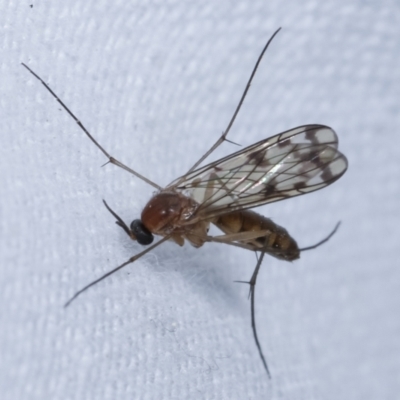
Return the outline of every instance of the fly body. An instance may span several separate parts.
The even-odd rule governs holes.
[[[207,165],[200,167],[203,161],[220,145],[225,141],[245,98],[264,53],[277,33],[278,29],[264,47],[258,59],[235,111],[225,131],[212,147],[183,175],[164,188],[112,157],[94,138],[80,121],[41,78],[27,66],[23,64],[28,71],[39,80],[69,114],[90,139],[103,153],[111,163],[129,172],[158,190],[142,210],[141,219],[133,220],[129,226],[103,201],[107,209],[115,218],[117,223],[131,238],[140,244],[148,247],[111,271],[82,288],[67,302],[66,306],[83,292],[125,266],[133,262],[169,239],[181,246],[187,241],[195,247],[201,247],[207,242],[218,242],[257,252],[258,260],[250,282],[251,316],[254,339],[266,372],[271,376],[257,336],[254,308],[255,283],[265,253],[288,262],[300,257],[301,252],[316,247],[325,242],[334,234],[338,225],[330,235],[313,246],[299,249],[297,243],[284,228],[250,209],[261,205],[286,199],[315,191],[331,184],[341,177],[347,169],[347,159],[338,149],[338,138],[333,129],[323,125],[314,124],[297,127],[263,140]],[[212,236],[208,234],[211,223],[222,231],[222,235]],[[154,235],[162,237],[158,242],[153,243]]]

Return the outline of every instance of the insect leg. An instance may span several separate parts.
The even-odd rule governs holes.
[[[299,249],[300,252],[317,248],[318,247],[326,242],[335,234],[339,227],[341,223],[340,220],[336,225],[332,232],[326,237],[319,242],[315,244],[314,245]]]
[[[249,295],[251,303],[251,322],[254,339],[261,359],[264,367],[269,378],[271,379],[271,375],[259,341],[256,328],[255,313],[255,288],[257,276],[262,262],[265,254],[264,250],[257,259],[257,263],[251,278],[249,282],[245,281],[235,281],[241,283],[248,283],[250,286]]]
[[[258,273],[265,254],[265,252],[261,252],[261,254],[258,259],[257,264],[254,271],[249,283],[250,285],[250,290],[251,312],[251,322],[253,334],[258,351],[264,367],[269,378],[271,379],[271,375],[269,371],[268,366],[259,342],[256,328],[255,313],[255,286]]]
[[[256,72],[263,57],[266,51],[270,44],[281,28],[278,28],[268,41],[264,47],[254,67],[246,86],[241,98],[229,123],[227,127],[219,139],[215,143],[187,172],[187,174],[194,170],[200,164],[217,148],[225,141],[228,134],[238,114],[246,96]]]
[[[251,303],[251,322],[254,339],[261,359],[264,367],[269,378],[271,379],[271,375],[259,341],[256,328],[255,313],[255,288],[257,276],[262,262],[265,254],[264,250],[260,256],[257,260],[257,263],[251,278],[249,282],[243,281],[235,281],[242,283],[248,283],[250,286],[249,295]]]
[[[254,339],[262,362],[267,374],[270,379],[271,377],[268,366],[259,341],[256,328],[255,313],[255,288],[257,276],[265,254],[265,251],[262,251],[260,256],[257,261],[257,263],[251,278],[249,282],[241,281],[236,282],[246,283],[250,284],[249,295],[251,303],[251,323]],[[243,239],[240,235],[240,233],[236,234],[232,234],[217,236],[207,236],[207,241],[214,242],[218,242],[236,246],[250,250],[254,250],[254,248],[245,244],[246,243],[235,242],[232,240],[238,240]],[[264,235],[264,231],[259,231],[259,232],[242,232],[245,234],[253,234],[253,239]],[[255,233],[258,235],[254,237]]]
[[[108,162],[117,166],[129,172],[145,182],[159,190],[163,189],[158,185],[142,175],[135,171],[130,168],[113,157],[98,143],[81,122],[63,102],[55,93],[44,81],[42,78],[41,78],[26,65],[27,64],[21,63],[35,78],[39,80],[64,109],[74,120],[89,138],[102,152],[108,159]]]
[[[84,287],[78,291],[65,303],[64,307],[69,306],[74,299],[75,299],[82,293],[88,289],[106,278],[124,267],[129,264],[132,263],[153,249],[169,239],[170,239],[170,236],[165,236],[160,240],[156,243],[149,247],[148,247],[143,251],[137,254],[122,264],[110,271],[103,275],[99,278]]]

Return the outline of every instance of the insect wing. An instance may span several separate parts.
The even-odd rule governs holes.
[[[289,130],[257,143],[242,150],[198,169],[178,179],[167,187],[182,191],[200,204],[193,217],[205,216],[210,217],[240,209],[249,208],[318,190],[332,183],[342,176],[347,168],[347,158],[337,150],[338,140],[336,133],[329,127],[321,125],[306,125]]]

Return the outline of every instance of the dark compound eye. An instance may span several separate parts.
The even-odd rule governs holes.
[[[133,233],[136,237],[138,243],[142,245],[148,245],[152,243],[154,239],[153,235],[143,224],[141,220],[137,219],[131,222],[130,228]]]

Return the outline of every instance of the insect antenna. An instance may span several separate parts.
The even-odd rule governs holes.
[[[130,238],[134,240],[136,239],[133,234],[133,233],[121,218],[111,209],[105,201],[103,198],[103,202],[108,211],[117,219],[116,224],[122,228],[127,234]]]
[[[64,307],[69,306],[73,300],[74,300],[81,294],[88,289],[106,278],[124,267],[129,264],[132,263],[153,249],[171,238],[169,235],[164,237],[156,243],[149,247],[148,247],[143,251],[137,254],[122,264],[110,271],[103,275],[99,278],[84,287],[78,291],[65,303]]]
[[[314,245],[299,249],[300,253],[301,252],[309,250],[314,249],[327,242],[337,231],[341,223],[341,221],[339,221],[336,225],[332,232],[326,237],[319,242],[315,244]]]
[[[199,165],[217,148],[225,141],[228,134],[240,110],[251,84],[256,72],[263,57],[267,49],[274,38],[281,29],[282,28],[278,28],[271,37],[266,44],[257,60],[240,100],[230,121],[227,127],[223,133],[220,137],[210,149],[189,169],[186,174],[191,172]],[[231,142],[235,144],[237,143]]]
[[[83,131],[89,138],[102,152],[109,160],[108,162],[117,166],[129,172],[145,182],[159,190],[163,189],[157,184],[135,171],[130,168],[113,157],[98,143],[81,122],[74,114],[55,93],[44,81],[42,78],[41,78],[25,64],[21,63],[33,76],[41,82],[44,86],[59,103],[64,109],[74,120]]]

